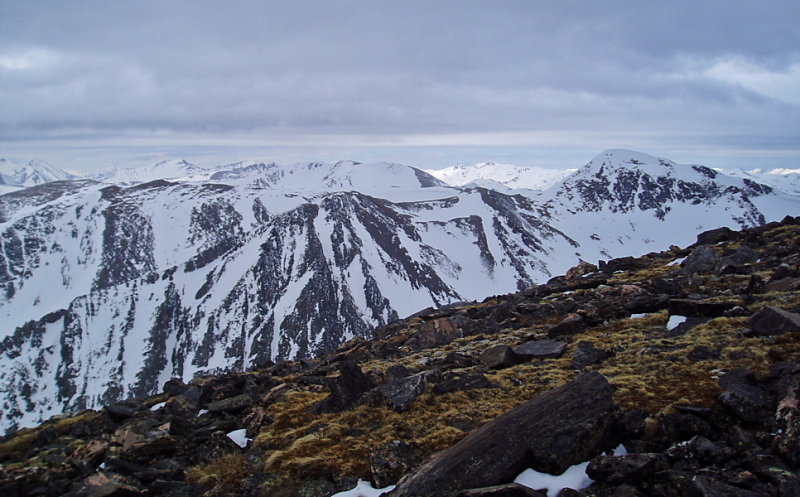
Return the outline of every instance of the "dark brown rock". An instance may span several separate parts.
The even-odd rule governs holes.
[[[433,389],[433,393],[438,394],[482,388],[489,388],[493,386],[489,380],[484,375],[479,373],[473,374],[466,374],[454,372],[449,372],[444,375],[443,380],[435,385]]]
[[[512,349],[517,354],[532,359],[538,359],[557,358],[562,356],[567,346],[566,342],[547,339],[528,341]]]
[[[800,315],[776,307],[766,306],[748,319],[749,326],[754,336],[771,336],[800,331]]]
[[[381,385],[367,393],[367,401],[370,405],[377,406],[384,405],[397,412],[404,412],[408,410],[415,399],[425,391],[428,385],[437,381],[441,380],[442,376],[439,370],[434,369],[430,371],[425,371]]]
[[[572,367],[580,369],[602,362],[612,356],[612,352],[595,347],[591,342],[585,341],[578,342],[578,345],[572,359]]]
[[[383,488],[387,486],[395,484],[401,478],[412,471],[422,460],[419,449],[416,445],[411,444],[398,440],[394,440],[372,451],[370,455],[370,465],[372,474],[372,478],[375,488]]]
[[[444,317],[442,318],[434,319],[423,324],[411,341],[411,345],[416,349],[430,348],[447,344],[463,336],[463,332],[455,323],[452,319]]]
[[[667,294],[657,294],[655,295],[643,295],[637,296],[624,304],[624,308],[633,314],[648,313],[656,312],[667,307],[670,296]]]
[[[253,400],[249,395],[241,394],[233,397],[209,403],[206,408],[210,412],[226,412],[230,413],[239,412],[249,407],[253,404]]]
[[[719,402],[747,425],[767,430],[771,429],[774,423],[772,402],[768,394],[756,383],[754,375],[750,371],[740,368],[723,375],[719,380],[720,385],[726,390],[719,397]]]
[[[729,302],[711,301],[695,299],[670,299],[668,302],[669,313],[671,314],[692,317],[717,317],[722,316],[724,312],[736,306],[737,302]]]
[[[654,453],[636,453],[617,456],[601,456],[592,460],[588,466],[586,471],[588,476],[592,479],[614,484],[629,481],[634,481],[648,476],[660,469],[662,456]]]
[[[796,277],[787,277],[774,281],[768,282],[765,286],[765,292],[787,292],[800,290],[800,278]]]
[[[365,393],[375,387],[374,381],[359,368],[355,363],[349,361],[345,361],[340,364],[340,376],[331,381],[329,385],[331,394],[313,407],[311,410],[317,413],[338,412],[348,409],[354,405],[360,398]]]
[[[684,274],[695,274],[713,271],[721,259],[710,246],[703,245],[694,249],[685,259],[681,264],[681,268],[680,272]]]
[[[726,227],[723,227],[714,229],[703,232],[697,235],[696,245],[703,245],[714,244],[725,241],[734,241],[739,239],[740,234]]]
[[[585,261],[581,261],[579,264],[571,268],[566,272],[565,276],[566,280],[574,280],[584,276],[585,275],[596,272],[598,271],[598,267],[593,264],[589,263]]]
[[[416,470],[401,480],[395,490],[389,494],[393,497],[415,497],[424,495],[453,496],[464,490],[498,485],[510,481],[526,467],[553,474],[560,474],[570,466],[588,459],[608,448],[609,429],[616,410],[613,404],[611,387],[603,376],[597,373],[587,373],[570,383],[522,404],[476,430],[455,445],[436,454]]]
[[[509,346],[503,345],[498,345],[485,350],[481,355],[481,362],[489,368],[492,369],[501,369],[513,366],[525,362],[526,358],[515,353]]]
[[[581,332],[585,330],[587,325],[582,315],[574,315],[566,318],[557,324],[550,327],[547,334],[552,338],[567,335],[573,335]]]
[[[460,493],[457,497],[546,497],[546,495],[517,483],[508,483],[506,484],[467,490]]]

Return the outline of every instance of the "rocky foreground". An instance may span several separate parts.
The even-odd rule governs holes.
[[[391,496],[540,496],[546,494],[511,482],[526,467],[556,475],[576,463],[591,461],[586,472],[595,482],[582,490],[563,490],[560,496],[798,496],[800,487],[800,218],[789,218],[739,233],[724,229],[703,233],[692,247],[579,266],[543,285],[478,302],[427,310],[377,330],[373,340],[350,341],[333,354],[318,359],[282,363],[252,371],[166,383],[162,395],[125,401],[104,408],[55,418],[38,427],[13,433],[0,440],[0,495],[81,496],[326,496],[355,486],[358,478],[372,481],[376,488],[396,484]],[[620,443],[628,450],[626,455],[609,455]]]

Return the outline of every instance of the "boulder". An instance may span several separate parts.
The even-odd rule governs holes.
[[[210,412],[225,412],[230,413],[239,412],[251,406],[254,400],[249,395],[243,394],[209,403],[206,408]]]
[[[692,317],[720,317],[727,311],[735,307],[737,302],[710,301],[699,299],[681,299],[675,298],[668,301],[668,310],[671,315],[678,315]]]
[[[442,373],[437,369],[425,371],[381,385],[367,393],[367,401],[370,405],[377,406],[384,405],[397,412],[404,412],[408,410],[415,399],[425,391],[428,385],[442,379]]]
[[[464,490],[488,487],[509,482],[527,467],[553,474],[562,474],[568,467],[597,455],[611,445],[609,435],[617,412],[612,399],[612,388],[604,377],[598,373],[593,372],[582,375],[570,383],[528,401],[479,428],[451,447],[437,453],[413,472],[402,479],[389,495],[393,497],[406,497],[427,495],[454,496]]]
[[[566,318],[557,324],[552,326],[548,330],[548,335],[552,338],[567,335],[573,335],[581,332],[585,330],[587,326],[587,324],[582,316],[578,315],[573,315]]]
[[[571,268],[566,272],[565,276],[566,280],[573,280],[581,277],[588,274],[593,273],[598,271],[598,267],[593,264],[589,263],[585,261],[581,261],[579,264]]]
[[[416,333],[409,343],[415,349],[421,349],[440,346],[447,344],[463,336],[462,330],[455,324],[454,320],[446,317],[443,317],[425,322]]]
[[[712,248],[706,245],[701,245],[693,250],[681,263],[681,268],[680,272],[684,274],[694,274],[708,272],[714,270],[720,260]]]
[[[748,321],[749,326],[754,336],[771,336],[800,331],[800,315],[775,307],[767,306],[762,309],[750,317]]]
[[[311,408],[313,412],[318,413],[340,412],[351,408],[361,397],[365,393],[375,387],[374,381],[359,368],[355,363],[349,361],[345,361],[339,364],[340,376],[334,379],[329,383],[330,395]]]
[[[567,346],[566,342],[549,339],[537,340],[528,341],[514,348],[512,352],[530,359],[538,359],[557,358],[562,356]]]
[[[481,362],[490,369],[501,369],[513,366],[525,362],[526,358],[515,353],[509,346],[503,345],[497,345],[485,350],[481,355]]]
[[[765,292],[787,292],[800,290],[800,278],[796,277],[787,277],[774,281],[768,282],[765,286]]]
[[[741,368],[732,371],[720,377],[719,382],[725,390],[719,397],[719,402],[744,423],[750,426],[762,429],[770,430],[774,424],[772,399],[756,382],[754,375],[748,370]]]
[[[601,456],[592,460],[589,464],[586,470],[587,475],[592,479],[601,481],[613,484],[625,482],[631,482],[653,474],[663,466],[662,456],[655,453],[634,453],[617,456]]]
[[[789,392],[779,403],[776,413],[776,421],[778,430],[777,439],[777,450],[783,456],[784,460],[795,468],[800,467],[800,382],[795,382]]]
[[[613,355],[612,352],[602,349],[597,348],[590,342],[586,341],[582,341],[577,344],[577,348],[572,359],[572,367],[579,369],[582,369],[588,366],[604,361]]]
[[[491,382],[484,375],[479,373],[473,374],[466,374],[455,372],[448,372],[443,376],[443,380],[435,385],[433,389],[433,394],[442,394],[457,391],[461,391],[482,388],[489,388],[493,386]]]
[[[703,232],[697,235],[696,245],[705,245],[714,244],[725,241],[734,241],[739,239],[740,235],[741,234],[726,227],[723,227],[714,229]]]
[[[668,294],[657,294],[653,295],[641,295],[633,298],[624,304],[624,308],[632,314],[649,313],[656,312],[665,308],[666,308],[670,299]]]

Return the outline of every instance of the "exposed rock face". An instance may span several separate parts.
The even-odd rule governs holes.
[[[527,466],[558,475],[571,465],[587,459],[608,447],[609,430],[615,411],[611,396],[612,390],[606,379],[596,373],[588,373],[569,384],[525,403],[475,431],[459,443],[437,454],[399,482],[397,488],[389,494],[393,497],[428,495],[453,496],[466,489],[492,486],[510,481]]]

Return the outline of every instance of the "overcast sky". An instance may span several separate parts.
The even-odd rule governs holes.
[[[0,156],[24,161],[36,156],[73,171],[146,164],[177,156],[206,166],[244,158],[284,161],[307,160],[391,160],[428,168],[490,160],[550,167],[577,167],[607,148],[630,148],[682,162],[700,162],[715,167],[800,167],[800,1],[770,1],[643,2],[586,1],[252,1],[40,1],[0,0]]]

